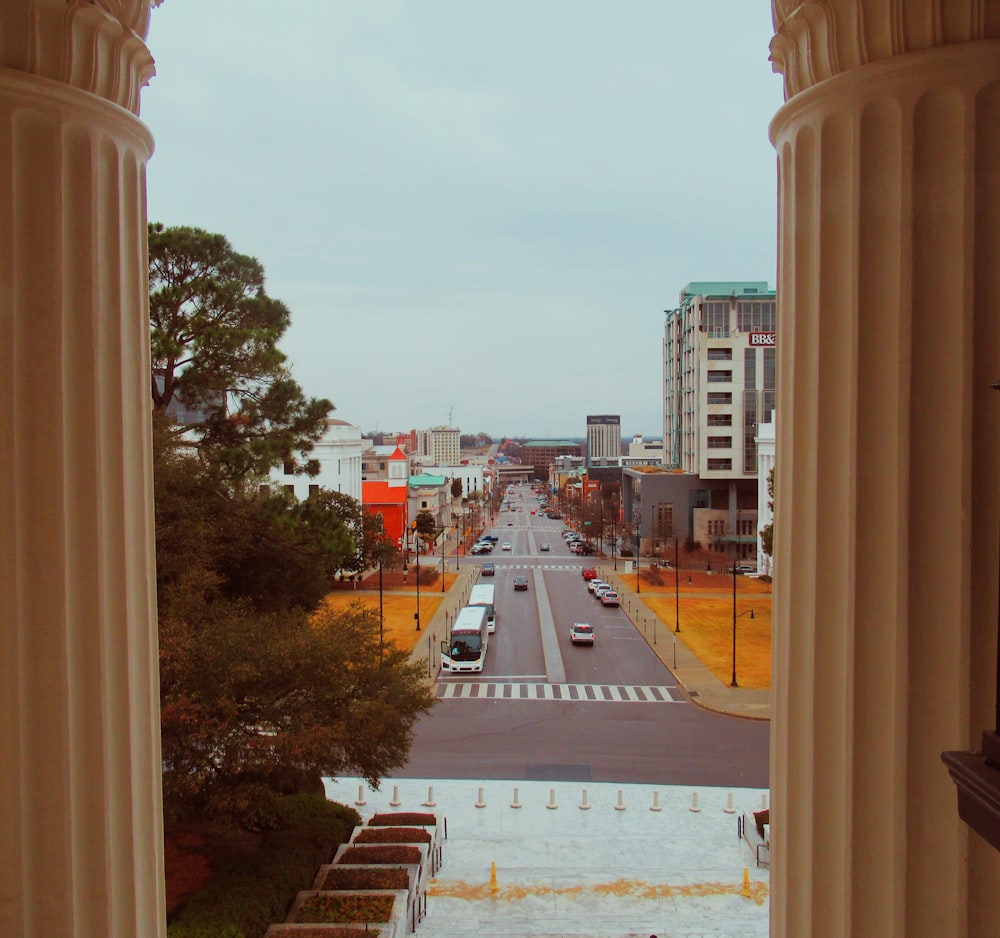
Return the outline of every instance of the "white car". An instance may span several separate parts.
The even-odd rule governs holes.
[[[604,582],[597,578],[593,578],[586,581],[586,585],[589,592],[594,592],[598,586],[607,585]]]
[[[512,548],[511,542],[503,542],[501,548],[504,551],[510,551]]]
[[[618,606],[620,605],[618,593],[612,589],[604,591],[601,595],[601,601],[603,606]]]
[[[594,589],[594,596],[598,599],[603,599],[604,594],[608,592],[615,592],[611,584],[602,583]]]
[[[592,626],[588,623],[574,622],[571,627],[570,632],[571,644],[594,644],[594,634]]]

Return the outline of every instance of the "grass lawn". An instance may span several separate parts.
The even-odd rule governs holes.
[[[681,630],[677,637],[722,681],[728,685],[732,672],[733,577],[724,574],[709,574],[702,570],[682,570],[679,584],[675,584],[673,570],[645,571],[641,574],[639,597],[672,633],[678,592]],[[771,687],[771,645],[772,607],[771,584],[754,577],[737,576],[737,672],[740,686],[750,689],[765,689]],[[406,651],[412,651],[418,641],[426,638],[426,629],[447,593],[442,593],[440,575],[435,570],[433,582],[422,582],[420,592],[421,632],[415,630],[416,592],[414,582],[402,583],[399,575],[384,577],[382,597],[385,638]],[[380,605],[376,578],[368,577],[359,589],[339,589],[329,594],[325,602],[339,607],[359,600],[377,611]],[[601,566],[601,576],[621,582],[629,592],[635,594],[635,574],[625,574],[623,566],[614,572],[604,561]],[[456,578],[455,573],[445,573],[445,588],[450,589]],[[656,649],[665,662],[670,645],[662,644]]]

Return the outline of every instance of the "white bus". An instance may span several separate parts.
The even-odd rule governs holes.
[[[487,617],[488,629],[491,633],[495,631],[496,623],[495,590],[494,584],[479,584],[472,586],[468,601],[468,606],[484,606],[487,610]]]
[[[484,670],[489,638],[486,609],[482,606],[466,606],[459,613],[452,628],[449,640],[441,642],[441,667],[443,672],[453,673],[470,672],[480,672]]]

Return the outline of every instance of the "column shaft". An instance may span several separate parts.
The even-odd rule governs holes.
[[[771,126],[779,161],[779,360],[775,535],[775,689],[772,749],[773,825],[773,936],[1000,935],[1000,908],[995,901],[1000,860],[958,821],[954,787],[939,759],[941,751],[969,747],[992,722],[992,679],[985,679],[995,656],[1000,449],[997,396],[989,387],[1000,375],[1000,213],[1000,41],[980,41],[916,51],[838,71],[792,97]]]
[[[31,938],[58,936],[152,936],[165,934],[160,775],[152,494],[145,193],[145,166],[152,149],[149,134],[134,115],[104,99],[45,77],[0,67],[0,453],[0,737],[0,849],[0,933]]]

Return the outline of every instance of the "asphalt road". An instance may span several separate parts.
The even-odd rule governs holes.
[[[497,630],[491,637],[485,673],[444,678],[438,682],[438,704],[416,726],[409,762],[396,777],[582,781],[768,788],[769,724],[710,713],[687,701],[669,670],[657,658],[620,608],[602,606],[588,591],[581,572],[590,560],[572,555],[562,539],[563,522],[530,513],[537,505],[529,486],[512,500],[517,511],[501,513],[492,532],[512,547],[482,558],[496,563],[496,576],[480,580],[496,585]],[[588,621],[595,629],[594,647],[571,645],[568,628],[573,621]],[[513,576],[528,575],[529,590],[514,592]]]

